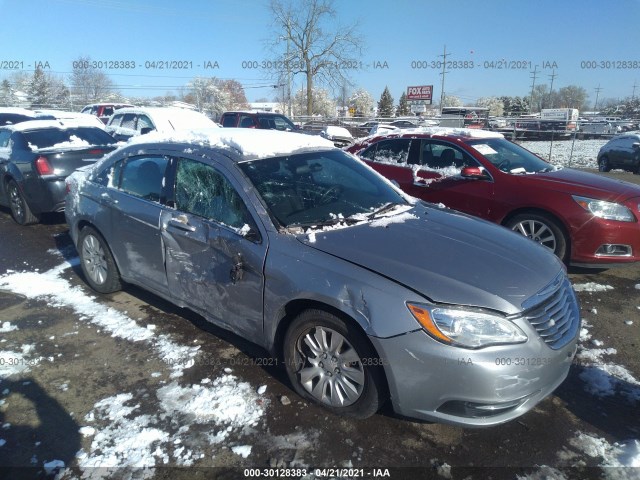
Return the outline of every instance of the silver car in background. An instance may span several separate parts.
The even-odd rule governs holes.
[[[505,228],[408,197],[364,164],[321,138],[284,132],[222,129],[190,137],[168,139],[152,134],[118,150],[91,169],[70,177],[65,213],[87,283],[100,293],[116,292],[124,282],[136,284],[266,348],[285,368],[296,392],[338,414],[366,419],[389,400],[394,410],[404,416],[467,426],[488,426],[505,422],[524,414],[554,390],[567,376],[576,348],[580,319],[576,297],[560,261],[545,248]]]

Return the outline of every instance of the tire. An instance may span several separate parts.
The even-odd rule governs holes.
[[[24,226],[37,223],[41,220],[38,215],[33,214],[16,182],[12,178],[7,185],[7,190],[10,208],[13,219],[17,223]]]
[[[564,262],[567,263],[569,241],[563,229],[556,220],[547,215],[535,213],[529,213],[527,214],[519,214],[509,220],[506,224],[507,227],[516,232],[535,241],[550,250]]]
[[[92,227],[85,227],[80,231],[78,242],[78,248],[82,270],[88,284],[95,290],[100,293],[111,293],[120,290],[122,286],[119,272],[116,263],[104,238]]]
[[[365,339],[363,334],[354,326],[325,311],[319,310],[306,310],[296,317],[289,327],[285,336],[283,355],[288,376],[296,392],[302,397],[315,402],[336,414],[359,419],[367,418],[376,413],[386,400],[381,363]]]
[[[612,169],[611,168],[608,157],[606,156],[602,156],[602,157],[598,159],[598,170],[601,172],[608,172]]]

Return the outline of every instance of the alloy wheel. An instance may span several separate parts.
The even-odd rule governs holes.
[[[108,270],[108,265],[105,256],[105,252],[99,240],[94,235],[87,235],[84,239],[82,246],[82,257],[87,274],[90,276],[91,280],[97,284],[101,285],[106,282]]]
[[[512,230],[517,232],[541,244],[553,252],[555,252],[557,247],[557,240],[555,234],[549,227],[549,226],[542,222],[537,220],[528,219],[520,221],[514,225],[513,224]]]

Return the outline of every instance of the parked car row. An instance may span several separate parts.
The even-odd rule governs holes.
[[[501,227],[456,211],[410,197],[351,155],[321,137],[287,132],[228,128],[190,135],[152,133],[135,138],[100,162],[69,177],[65,214],[87,284],[100,293],[116,292],[125,282],[140,286],[180,306],[194,310],[212,322],[266,348],[285,369],[296,393],[338,414],[366,419],[387,402],[400,415],[467,426],[488,426],[505,422],[524,414],[554,390],[565,379],[575,354],[580,322],[578,303],[561,261],[547,249]],[[519,363],[500,359],[544,358],[544,362]]]

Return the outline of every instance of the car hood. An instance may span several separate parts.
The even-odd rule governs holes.
[[[336,230],[322,231],[298,236],[299,241],[311,247],[382,275],[407,287],[437,303],[477,306],[512,314],[521,311],[523,302],[536,294],[556,278],[563,268],[561,263],[552,253],[528,239],[499,226],[466,215],[420,203],[408,212],[380,220]]]
[[[532,181],[537,187],[551,189],[568,193],[588,196],[603,200],[614,201],[624,201],[634,197],[640,196],[640,187],[634,184],[600,175],[567,168],[559,170],[531,175],[524,175],[520,177],[520,181],[526,181],[530,186]]]

